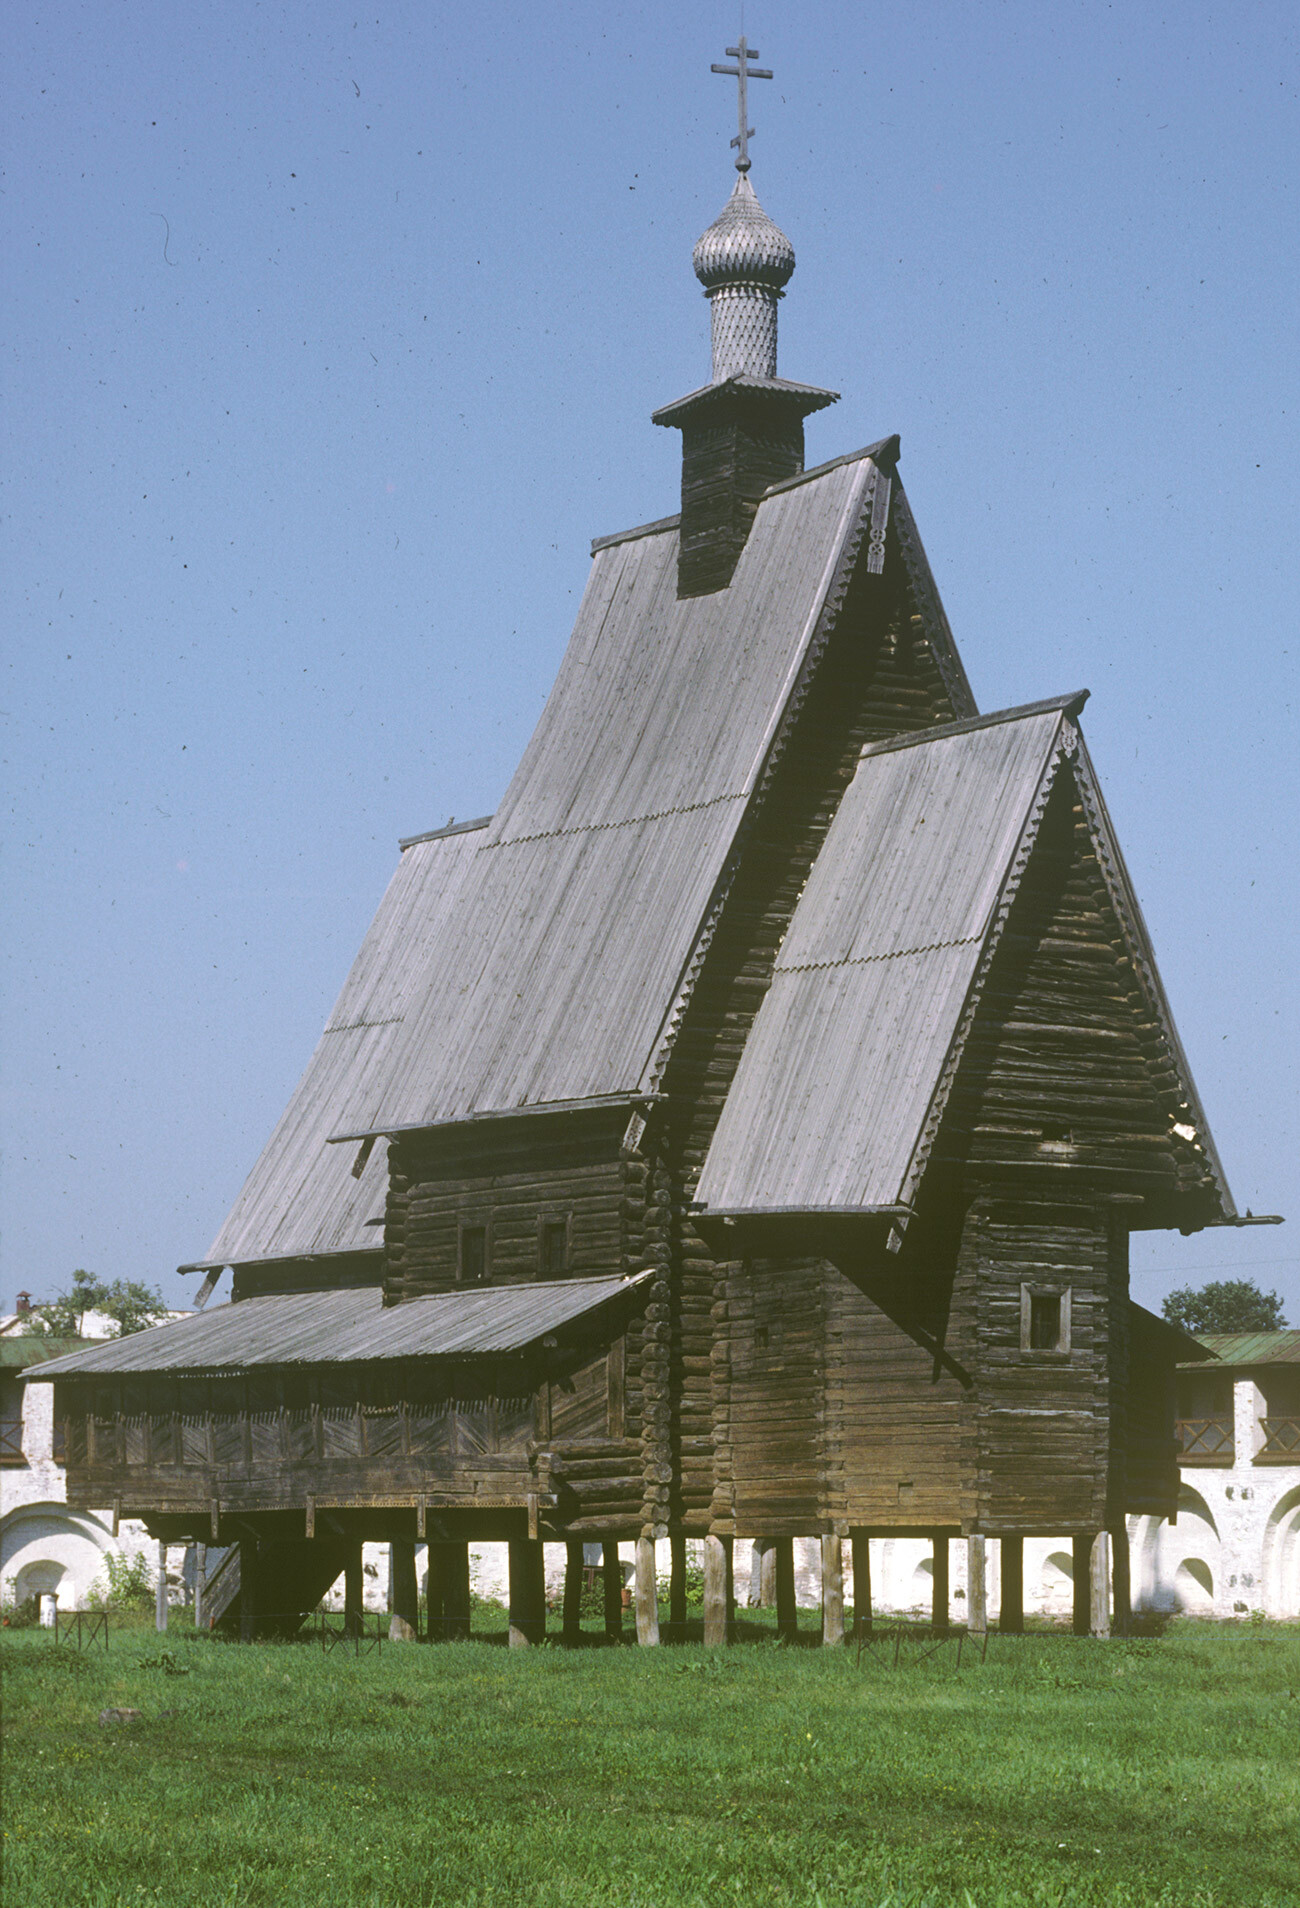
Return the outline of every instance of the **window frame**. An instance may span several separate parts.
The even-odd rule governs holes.
[[[1057,1357],[1070,1354],[1072,1347],[1072,1288],[1067,1284],[1024,1282],[1020,1288],[1020,1351],[1038,1358]],[[1050,1347],[1033,1346],[1032,1338],[1033,1300],[1053,1297],[1059,1301],[1058,1342]]]

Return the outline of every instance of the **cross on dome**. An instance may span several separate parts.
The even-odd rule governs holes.
[[[739,135],[731,140],[731,146],[739,149],[735,167],[742,175],[748,172],[751,164],[748,154],[748,139],[754,135],[754,128],[748,127],[747,84],[749,79],[770,79],[774,77],[772,70],[748,66],[749,61],[760,57],[759,50],[749,47],[743,32],[737,45],[725,48],[727,56],[738,63],[734,66],[712,63],[711,73],[737,78]]]

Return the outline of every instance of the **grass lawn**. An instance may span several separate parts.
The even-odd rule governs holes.
[[[77,1656],[39,1632],[9,1632],[0,1647],[4,1697],[4,1908],[110,1908],[146,1902],[193,1908],[419,1908],[429,1904],[524,1904],[535,1908],[653,1908],[743,1902],[747,1908],[949,1908],[1113,1904],[1118,1908],[1275,1908],[1300,1903],[1300,1628],[1176,1624],[1164,1638],[1097,1643],[1058,1635],[991,1639],[986,1661],[949,1647],[927,1662],[857,1665],[854,1652],[783,1646],[764,1635],[723,1653],[683,1647],[507,1651],[496,1638],[435,1647],[389,1646],[361,1658],[307,1643],[240,1646],[197,1636],[175,1615],[168,1636],[118,1626],[108,1651]],[[106,1707],[139,1709],[139,1721],[101,1726]]]

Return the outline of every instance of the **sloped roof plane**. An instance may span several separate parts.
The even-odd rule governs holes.
[[[571,642],[537,729],[475,859],[475,871],[382,1077],[358,1084],[335,1122],[337,1134],[390,1131],[541,1105],[645,1091],[657,1048],[734,841],[819,631],[834,611],[866,528],[880,471],[865,452],[765,498],[729,588],[706,597],[677,599],[677,530],[671,527],[599,546]]]
[[[359,1176],[353,1176],[354,1151],[326,1144],[340,1103],[386,1074],[392,1049],[413,993],[451,918],[485,824],[435,833],[407,845],[314,1052],[288,1104],[200,1267],[379,1249],[387,1185],[386,1142],[377,1140]]]
[[[969,1002],[1023,871],[1056,773],[1065,759],[1072,763],[1138,970],[1183,1080],[1186,1097],[1227,1213],[1232,1205],[1160,987],[1147,937],[1071,713],[1080,696],[873,745],[865,750],[801,898],[710,1146],[697,1191],[697,1204],[712,1213],[889,1211],[911,1203],[969,1022]]]

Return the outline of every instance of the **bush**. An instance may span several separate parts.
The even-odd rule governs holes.
[[[0,1602],[0,1627],[12,1629],[27,1629],[36,1627],[39,1622],[39,1600],[35,1595],[19,1600],[10,1595]]]
[[[103,1570],[88,1593],[87,1602],[91,1608],[103,1610],[148,1612],[153,1610],[155,1598],[155,1579],[146,1555],[141,1551],[130,1558],[112,1552],[105,1555]]]

